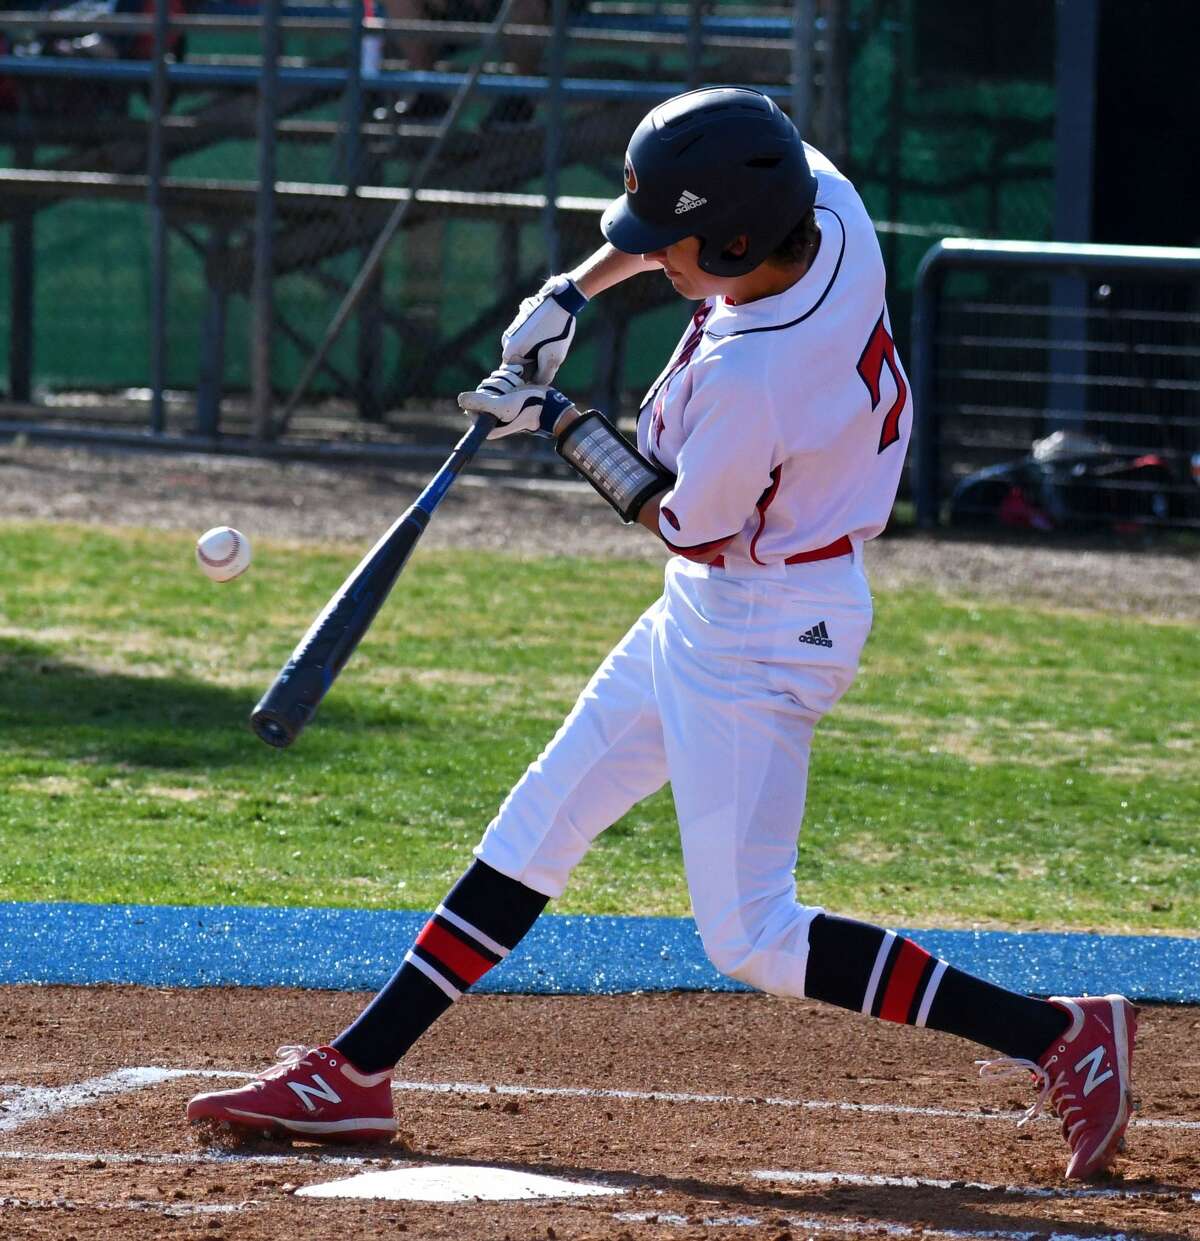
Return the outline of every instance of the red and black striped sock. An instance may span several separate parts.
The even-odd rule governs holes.
[[[1008,1055],[1036,1060],[1068,1025],[1065,1012],[1043,1000],[1007,990],[963,972],[934,957],[911,940],[879,927],[823,913],[810,926],[805,995],[892,1022],[926,1027],[959,1035]]]
[[[393,1066],[444,1011],[518,944],[547,904],[549,898],[505,876],[480,861],[475,861],[439,906],[406,955],[403,964],[352,1025],[331,1043],[360,1071],[371,1074]]]

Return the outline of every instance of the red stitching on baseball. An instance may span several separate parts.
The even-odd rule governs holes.
[[[222,567],[232,563],[240,550],[241,542],[236,532],[231,530],[230,533],[233,539],[233,548],[227,557],[215,559],[206,554],[202,548],[197,549],[200,560],[211,567]]]

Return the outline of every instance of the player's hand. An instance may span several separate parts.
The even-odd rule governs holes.
[[[572,401],[558,390],[543,384],[527,384],[518,365],[510,364],[499,367],[484,379],[474,391],[459,393],[458,405],[464,412],[489,414],[497,419],[498,424],[489,434],[488,439],[496,439],[518,432],[529,432],[547,435],[552,434],[554,425],[565,411],[573,408]]]
[[[502,362],[525,367],[532,380],[539,384],[550,384],[566,356],[576,330],[576,316],[587,303],[587,298],[565,274],[550,277],[537,293],[521,302],[517,313],[501,336]]]

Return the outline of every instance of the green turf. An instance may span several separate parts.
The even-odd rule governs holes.
[[[249,734],[245,716],[308,621],[362,549],[263,545],[247,577],[220,587],[200,577],[186,536],[28,524],[0,525],[0,899],[432,907],[468,860],[470,848],[508,788],[556,727],[593,666],[659,588],[655,564],[421,551],[314,724],[291,752],[272,752]],[[859,682],[818,731],[798,878],[803,900],[896,925],[982,924],[1181,930],[1199,925],[1197,655],[1192,627],[908,592],[881,595]],[[581,867],[558,910],[679,914],[688,910],[669,795],[660,793],[610,830]]]

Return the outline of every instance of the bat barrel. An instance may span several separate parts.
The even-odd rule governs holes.
[[[419,497],[371,549],[318,616],[251,715],[251,728],[264,743],[281,750],[290,746],[313,718],[322,700],[371,623],[427,525],[433,512],[456,476],[481,445],[497,420],[481,414]]]

